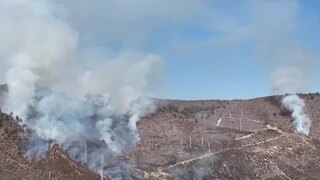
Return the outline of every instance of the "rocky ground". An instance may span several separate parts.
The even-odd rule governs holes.
[[[295,134],[290,113],[281,106],[281,96],[276,96],[245,100],[223,101],[219,100],[201,101],[187,101],[157,100],[158,110],[154,113],[143,118],[139,123],[140,143],[136,148],[126,153],[118,159],[127,163],[132,173],[132,179],[273,179],[320,179],[320,94],[309,94],[300,96],[306,101],[306,110],[312,121],[311,132],[309,136]],[[38,161],[29,161],[24,158],[21,152],[21,146],[24,140],[20,130],[11,116],[1,113],[0,140],[0,179],[99,179],[98,175],[89,171],[84,167],[69,159],[67,155],[57,146],[51,151],[47,157]]]

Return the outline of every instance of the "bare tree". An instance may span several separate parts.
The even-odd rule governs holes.
[[[84,160],[87,165],[87,141],[85,139],[85,146],[84,159]]]
[[[104,155],[102,152],[101,163],[101,173],[100,171],[101,180],[105,179],[104,178]]]
[[[202,135],[201,138],[201,144],[202,150],[204,145],[204,140]]]
[[[165,138],[168,143],[168,138],[164,128],[162,125],[161,128],[165,137]]]

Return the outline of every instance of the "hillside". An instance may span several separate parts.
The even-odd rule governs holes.
[[[67,179],[74,180],[99,179],[99,176],[84,167],[73,161],[57,146],[56,146],[48,153],[47,157],[40,160],[27,160],[22,154],[24,145],[26,141],[22,132],[20,128],[12,117],[3,113],[0,113],[0,179],[7,180],[24,180],[59,179],[63,180]]]
[[[137,177],[148,179],[158,177],[165,179],[282,179],[318,179],[320,170],[320,128],[320,94],[301,95],[306,102],[306,110],[312,121],[311,134],[307,136],[295,134],[290,113],[281,106],[281,96],[275,96],[248,100],[218,101],[158,101],[160,107],[157,113],[144,118],[139,124],[141,139],[139,146],[128,155],[128,161],[136,171]]]
[[[140,120],[138,125],[141,140],[138,146],[120,157],[119,161],[127,163],[132,175],[131,179],[318,179],[320,170],[320,94],[299,95],[306,101],[306,110],[312,121],[311,132],[309,136],[295,134],[290,113],[281,106],[281,96],[275,96],[259,98],[248,100],[240,100],[224,101],[220,100],[194,101],[156,100],[158,110]],[[1,113],[0,140],[0,179],[50,179],[96,179],[100,177],[73,161],[56,145],[47,157],[38,161],[29,161],[24,158],[21,152],[25,141],[23,134],[11,116]]]

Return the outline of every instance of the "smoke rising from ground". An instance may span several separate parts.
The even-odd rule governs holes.
[[[257,58],[263,61],[263,63],[267,68],[270,75],[270,81],[273,92],[277,94],[283,94],[287,93],[294,94],[305,91],[309,85],[310,66],[313,61],[313,56],[303,48],[296,45],[299,44],[295,35],[296,30],[297,32],[297,19],[299,11],[299,2],[295,1],[260,1],[253,4],[253,11],[255,15],[254,20],[256,23],[255,31],[256,35],[255,40],[257,41],[256,52]],[[297,133],[308,134],[310,130],[310,120],[305,113],[304,109],[305,105],[304,100],[296,95],[289,95],[283,99],[283,105],[294,114],[292,114]]]
[[[243,1],[244,7],[243,13],[236,17],[232,14],[223,16],[225,12],[221,12],[220,16],[216,18],[215,28],[221,30],[226,36],[222,37],[219,43],[226,44],[251,41],[254,45],[254,53],[255,57],[264,68],[269,76],[269,83],[274,94],[294,94],[304,92],[308,89],[311,83],[310,77],[313,63],[315,58],[312,53],[305,48],[300,46],[301,43],[299,37],[299,17],[301,2],[296,0],[283,0],[279,1],[267,0],[263,0],[255,1],[253,0]],[[307,116],[305,114],[300,118],[293,118],[301,122],[296,124],[303,124],[310,120],[303,118]],[[295,110],[305,108],[302,106],[298,108],[292,108],[293,114],[299,114],[305,111],[296,112]],[[285,101],[288,103],[294,103],[291,106],[298,106],[303,104],[293,101]],[[310,132],[307,129],[303,131],[297,129],[301,127],[296,127],[298,132]],[[282,104],[289,109],[289,105]],[[294,99],[300,98],[297,95]],[[302,126],[305,128],[310,128],[307,126]]]
[[[298,133],[305,134],[309,134],[310,130],[311,122],[309,118],[305,113],[304,111],[305,103],[301,98],[296,95],[288,95],[283,99],[283,103],[286,108],[292,112],[292,116],[294,119],[294,124]]]
[[[31,158],[43,157],[53,144],[59,144],[73,159],[87,164],[91,169],[99,170],[102,162],[100,158],[103,153],[106,165],[112,161],[122,152],[134,147],[139,139],[136,124],[140,117],[155,110],[151,100],[144,97],[145,90],[152,85],[161,69],[161,59],[157,56],[151,54],[147,55],[131,52],[124,52],[114,58],[101,61],[95,63],[95,59],[90,59],[90,63],[96,65],[89,68],[77,61],[78,53],[78,44],[79,34],[61,19],[54,17],[51,12],[52,4],[47,1],[15,0],[3,1],[0,7],[0,54],[1,60],[0,64],[6,71],[2,73],[9,88],[9,92],[5,104],[6,112],[12,112],[22,118],[21,125],[32,131],[30,137],[31,141],[28,147],[26,155]],[[87,145],[87,159],[84,159],[85,147]]]

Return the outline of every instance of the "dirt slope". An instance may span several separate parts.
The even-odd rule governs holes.
[[[132,172],[132,179],[319,179],[320,173],[320,94],[301,95],[306,101],[306,110],[312,121],[311,132],[309,136],[295,134],[290,113],[281,106],[281,96],[276,96],[245,100],[222,101],[218,100],[202,101],[185,101],[157,100],[158,111],[142,119],[139,123],[139,129],[141,141],[137,147],[119,158],[127,163]],[[8,115],[0,113],[0,179],[50,179],[81,179],[99,179],[99,176],[91,172],[84,167],[72,161],[58,146],[54,147],[47,157],[39,161],[26,161],[21,152],[21,146],[24,142],[19,129],[14,120]]]
[[[290,113],[281,106],[281,96],[260,98],[249,100],[219,101],[159,101],[160,108],[157,113],[144,118],[139,124],[141,139],[139,146],[127,155],[128,161],[135,170],[136,177],[142,179],[319,179],[320,175],[320,110],[320,98],[319,94],[302,95],[307,105],[306,111],[312,120],[311,132],[309,136],[299,135],[294,132],[294,128],[291,123]]]
[[[84,180],[99,179],[99,176],[82,166],[77,163],[72,161],[58,146],[55,146],[49,153],[47,157],[38,161],[30,161],[26,160],[22,154],[22,147],[24,143],[23,139],[21,136],[21,129],[13,119],[11,116],[1,113],[0,114],[0,180],[39,180],[43,179],[66,180]]]

